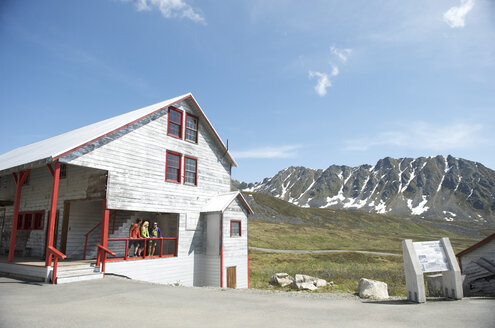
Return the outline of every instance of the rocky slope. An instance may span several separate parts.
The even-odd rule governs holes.
[[[354,209],[374,213],[386,213],[405,216],[414,216],[432,219],[437,219],[459,223],[473,223],[490,226],[495,226],[495,172],[479,163],[450,156],[436,156],[437,157],[403,158],[395,159],[387,157],[378,161],[375,166],[365,165],[354,167],[332,165],[324,170],[320,169],[316,170],[303,167],[289,167],[279,172],[274,176],[253,184],[239,183],[238,188],[244,190],[265,193],[288,201],[301,207]]]

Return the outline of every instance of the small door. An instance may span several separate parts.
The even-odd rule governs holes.
[[[230,288],[236,288],[236,268],[235,266],[233,267],[228,267],[227,270],[227,287]]]
[[[70,211],[70,202],[65,200],[64,205],[63,217],[62,230],[62,234],[60,247],[60,251],[65,254],[67,250],[67,240],[69,223]]]

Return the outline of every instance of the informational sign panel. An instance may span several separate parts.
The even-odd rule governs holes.
[[[451,270],[449,266],[448,261],[443,245],[438,241],[429,241],[425,242],[414,242],[413,245],[419,260],[421,270],[423,273],[448,271]]]

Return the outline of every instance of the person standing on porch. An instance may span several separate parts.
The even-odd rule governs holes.
[[[149,222],[145,220],[141,227],[141,237],[144,238],[149,239]],[[140,255],[146,255],[146,248],[145,243],[146,242],[142,241],[142,254]],[[149,251],[148,254],[149,256]]]
[[[157,224],[157,222],[155,222],[154,221],[153,226],[150,232],[150,237],[153,238],[163,237],[162,236],[162,234]],[[155,239],[154,240],[152,239],[149,244],[148,251],[148,255],[149,253],[152,257],[154,255],[157,243],[157,240]]]
[[[133,224],[129,230],[129,238],[131,239],[129,243],[129,249],[128,254],[132,255],[131,250],[134,245],[134,253],[133,251],[134,256],[138,256],[139,246],[140,242],[137,239],[141,238],[140,231],[142,220],[138,218],[137,218],[135,223]]]

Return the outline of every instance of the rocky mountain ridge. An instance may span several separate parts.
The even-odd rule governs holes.
[[[495,226],[495,172],[479,163],[455,157],[438,155],[434,157],[404,158],[395,159],[388,157],[379,160],[374,166],[366,165],[355,167],[332,165],[325,170],[291,166],[264,180],[253,184],[240,183],[238,187],[243,190],[268,194],[288,201],[300,207],[353,209],[373,213],[386,213],[405,216],[412,216],[490,226]]]

